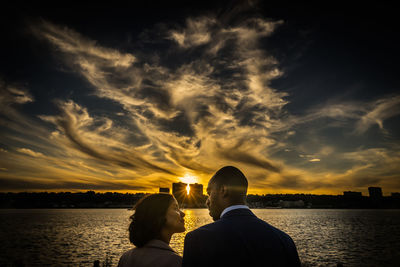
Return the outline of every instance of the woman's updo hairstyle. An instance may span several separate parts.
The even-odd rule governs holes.
[[[129,238],[131,243],[138,247],[142,247],[149,241],[153,239],[160,239],[161,228],[165,225],[166,221],[166,214],[169,207],[174,198],[172,195],[164,193],[160,193],[156,194],[147,195],[138,201],[134,208],[135,212],[130,218],[131,222],[129,228]]]

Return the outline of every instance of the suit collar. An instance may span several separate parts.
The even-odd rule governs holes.
[[[253,212],[249,209],[245,208],[239,208],[241,209],[237,209],[231,210],[225,213],[221,218],[222,219],[223,219],[235,216],[255,216]]]
[[[239,205],[233,205],[228,207],[223,210],[220,216],[221,217],[223,217],[225,213],[226,213],[232,210],[239,209],[249,209],[249,207],[243,204]]]

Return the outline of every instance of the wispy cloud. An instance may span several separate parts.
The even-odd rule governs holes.
[[[180,47],[186,48],[206,44],[210,42],[212,33],[210,30],[217,22],[215,18],[205,17],[198,18],[191,18],[187,19],[186,23],[186,27],[180,31],[176,30],[172,30],[170,33],[170,38],[178,43]]]
[[[348,150],[344,152],[316,135],[316,122],[331,119],[320,127],[325,129],[334,125],[331,121],[341,121],[340,126],[359,137],[374,125],[384,129],[384,121],[400,114],[400,96],[387,97],[368,102],[332,102],[311,108],[303,115],[292,115],[287,111],[288,94],[272,87],[271,82],[283,75],[278,62],[262,45],[262,41],[272,35],[283,22],[263,19],[258,16],[248,16],[244,19],[228,21],[228,15],[223,18],[213,15],[189,17],[183,25],[164,25],[160,34],[169,45],[149,53],[137,46],[134,50],[121,51],[104,45],[66,26],[44,21],[37,22],[30,27],[34,35],[49,44],[59,60],[87,82],[93,89],[88,96],[93,101],[89,106],[83,101],[67,99],[52,100],[58,111],[32,118],[15,107],[33,102],[35,98],[22,86],[11,86],[0,82],[1,114],[8,119],[0,118],[2,125],[11,131],[0,140],[10,146],[0,149],[0,153],[8,153],[1,161],[0,183],[6,188],[60,189],[67,188],[79,189],[152,190],[159,185],[167,185],[189,172],[198,176],[203,184],[216,169],[227,164],[237,165],[244,170],[254,188],[296,192],[301,191],[326,192],[335,187],[339,190],[348,186],[364,186],[361,176],[369,172],[366,181],[384,184],[386,180],[393,187],[400,188],[395,179],[400,157],[391,150],[381,148]],[[349,163],[345,168],[334,171],[325,168],[329,162]],[[94,110],[90,108],[99,100],[110,101],[113,112],[100,106]],[[293,155],[293,163],[288,160],[288,154]],[[286,157],[275,156],[283,151]]]
[[[28,103],[34,101],[33,97],[30,94],[26,89],[22,87],[18,88],[13,85],[6,85],[4,81],[0,80],[0,86],[1,90],[0,99],[0,103],[2,104],[3,108],[7,105],[14,104],[14,103],[19,104],[23,104]]]
[[[356,132],[360,134],[364,132],[374,125],[378,125],[381,130],[384,130],[384,126],[383,124],[384,120],[385,120],[400,114],[400,95],[396,95],[398,96],[393,96],[381,99],[369,104],[369,108],[366,113],[362,115],[356,125]]]
[[[17,151],[24,154],[34,157],[38,158],[40,157],[44,157],[44,155],[42,153],[33,151],[33,150],[25,148],[18,148]]]
[[[384,130],[384,121],[400,114],[400,95],[392,95],[390,96],[382,97],[375,100],[363,102],[350,101],[338,103],[329,103],[311,108],[308,113],[302,116],[296,116],[290,117],[286,124],[303,124],[313,122],[320,119],[329,118],[341,121],[344,124],[337,124],[342,127],[346,123],[353,128],[352,132],[355,134],[360,135],[364,133],[374,125],[378,125],[381,130]]]
[[[77,32],[67,28],[68,27],[63,27],[57,26],[47,21],[42,20],[41,23],[36,24],[36,26],[31,28],[33,32],[39,37],[43,37],[49,41],[59,49],[65,53],[78,54],[82,55],[88,58],[94,58],[100,60],[104,60],[103,63],[111,67],[119,67],[126,68],[131,66],[135,59],[133,55],[126,53],[122,53],[116,50],[97,45],[95,41],[85,38]]]
[[[276,67],[277,61],[264,54],[258,46],[257,39],[271,34],[277,23],[254,19],[234,27],[227,28],[219,24],[216,18],[202,17],[187,20],[187,25],[179,31],[170,31],[171,38],[184,48],[206,44],[211,45],[203,49],[204,56],[186,62],[176,70],[169,69],[163,66],[150,64],[131,60],[129,67],[126,63],[123,70],[114,62],[124,58],[135,58],[135,55],[121,54],[110,49],[103,49],[93,41],[79,35],[72,30],[59,27],[47,22],[41,24],[34,30],[38,35],[46,39],[58,48],[65,55],[66,61],[72,61],[75,70],[82,75],[95,87],[98,96],[111,99],[121,104],[140,133],[149,141],[149,145],[165,158],[175,164],[174,168],[183,168],[209,172],[215,165],[212,161],[204,163],[203,154],[218,158],[220,155],[207,150],[226,143],[226,138],[241,140],[261,138],[270,143],[265,135],[266,131],[279,121],[271,118],[279,113],[286,101],[282,99],[285,95],[267,87],[270,80],[280,75]],[[234,41],[233,47],[238,51],[223,62],[219,56],[209,60],[208,51],[214,41],[211,35],[223,40],[222,36],[227,36]],[[83,144],[71,129],[71,118],[67,112],[64,119],[53,119],[63,130],[73,144],[81,150],[102,161],[105,157],[92,147]],[[237,156],[230,154],[230,158],[241,159],[249,164],[277,172],[270,160],[261,158],[257,161],[249,156],[242,157],[243,153],[237,152]],[[218,74],[221,64],[234,71],[237,80]],[[220,44],[220,48],[224,49],[229,44]],[[211,163],[210,167],[204,166]]]
[[[119,141],[113,140],[113,138],[102,136],[105,131],[112,131],[110,121],[106,120],[96,128],[92,128],[95,120],[89,116],[87,110],[70,101],[65,103],[60,103],[60,107],[62,112],[61,116],[41,116],[42,119],[53,123],[58,127],[60,132],[64,134],[72,146],[78,150],[92,157],[105,162],[115,164],[121,167],[137,170],[138,169],[152,169],[150,170],[171,174],[176,174],[172,171],[161,167],[146,160],[144,156],[139,156],[136,151],[132,151],[128,154],[124,154],[124,148],[127,148]]]

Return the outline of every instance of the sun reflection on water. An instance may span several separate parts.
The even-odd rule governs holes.
[[[185,235],[189,232],[201,226],[212,222],[212,218],[208,216],[208,210],[204,209],[184,209],[183,211],[185,214],[185,232],[181,233],[178,233],[173,235],[171,240],[170,245],[178,254],[183,255],[183,247]]]
[[[107,254],[112,260],[112,266],[116,265],[121,255],[126,251],[134,247],[129,241],[129,235],[128,228],[132,211],[119,209],[71,209],[9,210],[1,209],[0,214],[0,227],[3,231],[0,240],[0,266],[8,266],[19,259],[27,266],[92,266],[95,259],[103,262]],[[400,262],[400,244],[398,236],[400,235],[400,210],[368,210],[276,209],[256,209],[252,211],[260,218],[289,234],[296,244],[302,263],[306,266],[336,266],[338,262],[342,262],[344,266],[400,266],[393,264]],[[207,209],[185,209],[185,223],[186,231],[172,236],[170,246],[182,256],[183,250],[184,238],[187,233],[201,226],[213,222]]]

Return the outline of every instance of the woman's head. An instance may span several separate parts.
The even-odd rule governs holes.
[[[144,246],[149,241],[153,239],[162,239],[162,233],[166,232],[171,234],[185,231],[183,216],[184,218],[184,213],[180,211],[176,200],[172,195],[163,193],[153,194],[146,196],[139,200],[135,207],[135,212],[131,217],[131,223],[129,229],[129,239],[135,246],[140,247]]]

